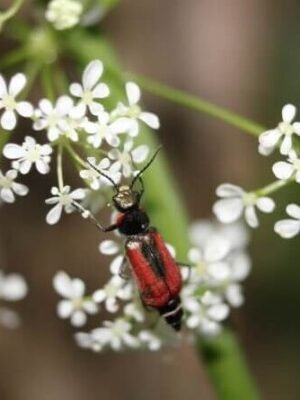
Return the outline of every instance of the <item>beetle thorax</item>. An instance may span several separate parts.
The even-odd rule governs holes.
[[[127,210],[137,205],[138,205],[138,192],[134,191],[127,185],[123,185],[118,188],[118,193],[113,197],[113,201],[114,201],[116,207],[121,210]]]

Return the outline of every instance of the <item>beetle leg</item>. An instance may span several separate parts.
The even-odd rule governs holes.
[[[83,207],[82,205],[75,201],[73,201],[72,204],[76,209],[82,216],[84,218],[88,218],[97,228],[103,232],[107,232],[112,231],[118,228],[117,224],[113,224],[108,226],[109,227],[104,227],[91,212]]]

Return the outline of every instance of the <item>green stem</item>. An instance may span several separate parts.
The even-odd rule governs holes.
[[[261,133],[266,130],[264,127],[257,124],[246,118],[232,112],[207,101],[197,96],[197,97],[184,92],[148,78],[130,73],[129,77],[135,81],[144,89],[148,92],[185,107],[200,112],[204,113],[216,119],[218,119],[247,133],[256,137]]]
[[[285,180],[279,180],[275,181],[270,184],[269,184],[264,187],[257,190],[253,192],[255,195],[259,197],[266,196],[281,189],[282,188],[293,182],[295,182],[295,178],[294,176],[289,179]]]
[[[218,399],[239,400],[257,400],[261,398],[257,391],[253,380],[245,366],[245,360],[240,347],[232,331],[227,328],[224,328],[222,334],[213,339],[209,338],[198,338],[196,345],[197,350],[202,357],[204,361],[209,367],[208,371],[212,381],[214,382],[218,382]],[[233,375],[231,379],[227,379],[229,374]]]
[[[175,245],[179,259],[185,259],[190,246],[188,238],[188,219],[170,169],[163,154],[160,154],[145,175],[146,190],[145,195],[145,206],[151,215],[152,223],[159,228],[168,242]],[[221,333],[219,337],[210,341],[197,337],[197,348],[203,357],[218,399],[225,400],[258,400],[257,390],[248,370],[247,366],[234,334],[229,329]],[[108,41],[100,36],[94,37],[78,29],[64,42],[64,54],[71,54],[76,61],[85,66],[91,59],[102,59],[106,68],[105,75],[110,78],[113,86],[109,100],[113,108],[119,101],[124,99],[124,77],[121,71],[118,59]],[[190,106],[201,111],[205,110],[216,117],[241,128],[254,135],[258,135],[263,129],[250,122],[202,101],[182,93],[168,88],[154,85],[154,90],[165,97],[184,105]],[[144,128],[138,138],[139,143],[147,144],[153,150],[157,148],[158,143],[155,134]],[[207,357],[208,353],[214,354],[214,357]]]
[[[60,192],[64,191],[63,190],[64,185],[63,174],[62,162],[63,150],[63,145],[61,144],[59,144],[57,154],[57,171],[58,187]]]
[[[5,23],[6,22],[10,19],[18,12],[22,5],[24,1],[25,0],[15,0],[11,7],[6,11],[0,13],[0,33],[3,28]]]

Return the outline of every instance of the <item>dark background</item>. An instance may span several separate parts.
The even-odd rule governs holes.
[[[198,362],[192,348],[186,344],[157,353],[95,354],[78,350],[72,339],[72,328],[55,316],[57,298],[50,283],[55,272],[61,268],[88,281],[90,291],[102,284],[108,276],[106,262],[101,260],[97,247],[101,237],[89,224],[75,216],[67,217],[55,227],[46,226],[44,219],[48,208],[43,203],[55,178],[54,173],[46,178],[34,174],[26,179],[31,188],[30,195],[0,209],[0,267],[25,274],[30,287],[30,295],[18,307],[23,319],[23,327],[16,331],[0,330],[0,400],[96,400],[199,399],[210,400],[215,398],[204,369]],[[300,105],[300,5],[298,1],[249,0],[239,1],[195,0],[181,1],[175,0],[153,1],[127,0],[103,22],[103,28],[116,46],[126,69],[165,82],[240,113],[268,127],[274,127],[279,120],[282,105],[288,102]],[[287,202],[298,201],[298,187],[292,187],[277,195],[278,205],[275,215],[261,217],[262,227],[253,233],[251,249],[253,272],[246,285],[246,305],[234,315],[234,322],[251,367],[265,399],[300,399],[299,371],[300,367],[300,298],[299,237],[286,242],[273,233],[273,223],[284,215],[284,207]],[[220,182],[230,181],[252,190],[273,180],[271,169],[272,159],[264,159],[257,154],[257,140],[236,129],[146,94],[144,99],[148,109],[157,112],[161,118],[162,127],[159,134],[184,197],[191,219],[210,217],[215,188]],[[96,316],[90,326],[96,326],[99,321]]]

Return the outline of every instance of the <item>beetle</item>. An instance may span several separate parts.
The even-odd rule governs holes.
[[[102,176],[109,180],[112,183],[115,193],[112,198],[113,205],[119,213],[115,223],[107,227],[103,227],[89,211],[83,210],[86,214],[97,226],[101,231],[106,232],[117,230],[126,237],[125,246],[125,256],[121,268],[122,271],[128,261],[138,288],[143,305],[147,308],[156,310],[174,330],[179,331],[181,328],[183,313],[180,297],[182,282],[179,265],[171,255],[162,237],[156,228],[151,226],[149,218],[146,212],[139,206],[144,192],[144,183],[142,177],[143,173],[147,170],[155,159],[160,149],[159,147],[150,160],[135,176],[129,185],[116,184],[112,178],[99,169],[88,160],[88,164]],[[135,190],[134,187],[138,180],[141,186],[141,190]]]

